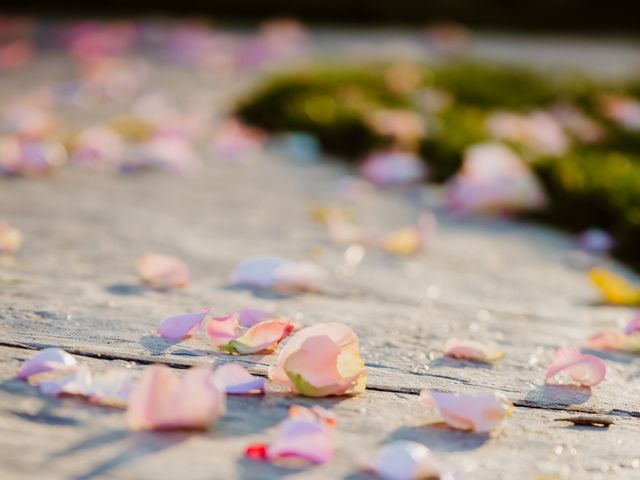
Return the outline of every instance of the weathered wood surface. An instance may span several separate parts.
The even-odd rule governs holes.
[[[333,164],[299,166],[278,151],[240,163],[210,160],[198,174],[184,178],[161,173],[129,177],[100,172],[69,169],[52,179],[0,182],[0,215],[22,230],[26,241],[15,257],[0,259],[1,376],[0,403],[0,473],[9,478],[94,478],[265,478],[283,476],[334,478],[352,475],[356,456],[364,449],[394,438],[416,438],[470,471],[470,478],[532,478],[543,473],[575,478],[637,478],[640,453],[633,440],[638,434],[640,359],[622,355],[604,355],[609,371],[605,382],[592,390],[543,387],[544,371],[558,345],[579,345],[596,331],[623,326],[632,311],[599,305],[597,293],[587,284],[582,267],[589,263],[576,255],[570,238],[543,227],[502,220],[455,220],[439,213],[437,191],[373,193],[353,206],[358,220],[380,233],[415,222],[420,210],[416,197],[437,210],[440,230],[426,255],[403,260],[369,249],[357,269],[344,268],[344,247],[332,246],[323,227],[310,221],[308,210],[318,202],[335,202],[347,169]],[[230,357],[216,353],[201,339],[170,345],[153,334],[158,321],[170,314],[196,310],[207,305],[222,313],[243,307],[261,307],[294,317],[304,325],[325,321],[343,321],[358,331],[369,372],[369,390],[360,398],[319,402],[336,410],[340,424],[336,462],[321,469],[291,473],[240,459],[245,444],[265,437],[294,401],[309,405],[309,401],[281,395],[230,399],[230,412],[211,433],[198,435],[128,434],[120,412],[41,397],[26,384],[11,379],[20,360],[39,347],[60,346],[99,366],[112,361],[161,362],[176,366],[228,361]],[[501,434],[488,439],[433,427],[413,394],[423,387],[449,391],[502,390],[519,406]],[[230,287],[228,274],[238,262],[254,254],[275,254],[297,259],[310,258],[328,267],[333,276],[320,293],[294,296],[277,296]],[[132,263],[147,250],[173,254],[185,260],[192,270],[193,284],[182,292],[160,293],[140,288]],[[442,345],[451,335],[497,342],[508,354],[492,369],[442,358]],[[181,98],[228,103],[229,98],[203,81],[164,67],[153,70],[155,84]],[[2,98],[35,84],[33,78],[63,79],[69,73],[58,57],[37,63],[26,76],[12,75],[0,85]],[[571,427],[551,422],[569,410],[609,414],[617,423],[607,431]],[[272,357],[232,357],[264,375]],[[124,108],[114,103],[91,113],[93,120]],[[83,125],[88,119],[70,115],[69,125]]]
[[[358,457],[384,442],[400,439],[420,441],[474,479],[533,478],[537,475],[567,475],[571,478],[636,478],[640,467],[640,457],[635,440],[640,433],[640,425],[636,419],[624,416],[608,416],[615,422],[610,428],[580,427],[553,421],[568,414],[540,409],[519,408],[501,431],[486,435],[457,432],[444,427],[420,405],[416,396],[386,392],[371,392],[355,398],[311,400],[274,393],[264,396],[229,397],[228,412],[208,433],[151,433],[129,432],[119,410],[90,406],[76,399],[53,399],[39,395],[36,388],[11,378],[28,351],[4,347],[0,350],[0,410],[4,419],[0,424],[0,446],[3,478],[64,478],[85,479],[98,477],[119,479],[142,478],[183,478],[187,479],[288,477],[293,478],[369,478],[358,472]],[[336,459],[326,466],[302,470],[289,470],[243,459],[241,454],[248,443],[268,440],[292,403],[304,405],[319,404],[334,411],[339,420],[336,432]],[[80,361],[95,370],[116,366],[125,367],[125,362],[100,360],[78,357]],[[615,437],[616,456],[612,458],[610,449],[602,447]],[[516,477],[517,472],[527,472],[526,476]]]

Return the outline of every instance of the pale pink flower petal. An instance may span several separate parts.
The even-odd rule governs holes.
[[[588,252],[599,253],[604,253],[612,249],[614,245],[613,238],[606,231],[594,228],[586,231],[579,235],[577,241],[580,248]]]
[[[76,370],[78,366],[75,358],[63,350],[58,348],[46,348],[33,356],[28,360],[24,362],[17,374],[17,379],[26,379],[34,375],[55,370]]]
[[[616,331],[606,331],[595,335],[588,339],[585,343],[586,347],[599,350],[620,352],[627,353],[636,353],[640,352],[640,334],[634,333],[629,334]]]
[[[10,176],[37,177],[47,175],[52,173],[64,165],[67,159],[67,151],[59,142],[46,140],[28,140],[20,139],[16,136],[0,136],[0,174]]]
[[[546,383],[550,384],[587,386],[589,387],[597,385],[605,378],[606,372],[606,366],[603,360],[595,356],[587,354],[583,354],[576,348],[569,347],[557,349],[554,360],[547,370],[545,377]]]
[[[490,431],[501,423],[512,412],[512,404],[503,394],[494,392],[490,393],[470,394],[450,393],[422,390],[419,397],[427,407],[437,409],[445,422],[453,428],[478,432],[482,433]]]
[[[226,364],[218,367],[214,370],[213,378],[219,381],[225,388],[226,394],[239,394],[264,393],[265,389],[265,378],[257,377],[248,372],[244,367],[236,364]]]
[[[269,378],[275,383],[289,386],[294,392],[313,397],[361,393],[366,387],[366,370],[359,352],[357,336],[348,326],[337,323],[315,325],[301,330],[288,341],[280,352],[276,365],[272,366],[269,372]]]
[[[369,155],[360,166],[359,171],[362,177],[374,184],[383,187],[388,187],[404,185],[416,183],[422,180],[426,177],[427,173],[426,167],[419,157],[412,152],[396,151],[391,150],[375,152]]]
[[[282,340],[290,334],[294,330],[294,325],[292,321],[285,319],[274,319],[261,322],[253,326],[248,329],[238,337],[232,340],[226,345],[220,345],[219,348],[228,351],[243,354],[247,354],[274,350]]]
[[[640,332],[640,314],[637,314],[631,322],[627,325],[625,329],[625,333],[630,334],[637,333],[635,332]]]
[[[0,255],[13,253],[18,250],[22,242],[22,233],[16,228],[10,226],[8,222],[0,221]]]
[[[235,284],[250,287],[288,291],[305,291],[316,290],[326,278],[326,271],[314,263],[308,262],[295,262],[276,257],[265,257],[252,258],[240,263],[232,273],[232,280]]]
[[[248,328],[253,326],[269,318],[267,312],[257,309],[244,308],[246,309],[241,309],[236,312],[239,322],[242,326]]]
[[[211,369],[204,367],[196,367],[187,371],[180,377],[168,367],[160,365],[153,365],[146,368],[130,395],[127,411],[127,421],[131,429],[138,430],[193,429],[207,429],[211,423],[225,411],[225,388],[212,378]]]
[[[603,114],[625,129],[636,132],[640,130],[640,102],[633,97],[620,95],[609,94],[601,96],[600,103],[600,108]]]
[[[546,200],[542,188],[528,166],[509,148],[499,143],[489,142],[470,146],[465,152],[463,167],[446,186],[446,205],[452,211],[465,214],[474,213],[508,213],[539,208],[543,206]]]
[[[157,329],[158,334],[166,339],[173,340],[181,340],[192,336],[198,329],[210,310],[209,306],[205,310],[196,313],[184,314],[167,317],[161,322]]]
[[[129,397],[135,386],[137,379],[135,373],[128,369],[119,369],[113,368],[103,372],[98,372],[93,375],[93,381],[88,394],[90,402],[96,404],[121,408],[126,407]]]
[[[565,153],[570,146],[570,141],[557,120],[549,114],[543,111],[535,111],[525,115],[509,112],[494,112],[487,118],[487,127],[491,135],[500,140],[518,143],[538,154],[559,155]]]
[[[433,479],[444,480],[450,478],[444,466],[435,457],[427,447],[419,443],[412,441],[400,440],[384,445],[365,463],[364,467],[384,480],[412,480]]]
[[[451,338],[446,343],[444,347],[444,353],[446,356],[454,358],[480,362],[494,362],[500,359],[504,356],[504,352],[494,346],[486,345],[476,341],[470,340],[463,340],[456,338]]]
[[[162,290],[178,287],[185,287],[189,282],[189,272],[187,266],[180,260],[175,257],[153,253],[149,253],[140,258],[136,264],[137,271],[142,280],[153,289]]]
[[[88,396],[92,385],[92,376],[90,371],[86,368],[81,368],[71,374],[54,379],[45,379],[38,383],[38,387],[43,394],[51,396],[60,396],[64,395],[79,396]]]
[[[224,345],[237,338],[242,333],[237,315],[233,314],[222,316],[209,318],[205,323],[204,326],[205,331],[209,339],[217,346]]]

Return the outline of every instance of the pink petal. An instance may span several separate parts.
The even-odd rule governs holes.
[[[504,356],[504,352],[495,347],[487,345],[471,340],[461,340],[457,338],[452,338],[447,341],[444,348],[444,353],[446,356],[454,358],[480,362],[493,362],[498,360]]]
[[[204,325],[205,331],[208,337],[212,340],[213,344],[217,346],[224,345],[237,338],[240,334],[240,326],[237,315],[233,314],[219,317],[213,317],[207,320]]]
[[[44,380],[38,383],[38,387],[43,394],[51,396],[60,396],[64,395],[81,396],[88,396],[90,390],[92,386],[92,376],[90,371],[85,368],[81,368],[71,374],[56,379]]]
[[[127,411],[127,421],[131,429],[138,430],[193,429],[207,429],[210,423],[225,411],[225,395],[224,388],[212,379],[211,369],[204,367],[194,367],[179,377],[168,367],[161,365],[153,365],[146,368],[130,395]]]
[[[265,379],[263,378],[254,376],[243,367],[236,364],[226,364],[216,368],[213,374],[213,378],[219,381],[225,388],[226,394],[237,394],[264,393],[264,387]]]
[[[625,333],[630,334],[637,333],[635,332],[640,332],[640,314],[637,314],[631,322],[627,325],[625,329]]]
[[[150,253],[145,255],[139,259],[136,265],[138,273],[142,280],[152,288],[162,290],[178,287],[185,287],[189,282],[189,272],[187,267],[181,260],[170,256]]]
[[[246,354],[275,349],[279,343],[293,331],[295,325],[290,320],[284,319],[275,319],[261,322],[251,327],[238,337],[232,340],[229,344],[229,348],[241,354]]]
[[[250,287],[265,288],[287,291],[303,291],[316,290],[326,277],[326,271],[312,262],[295,262],[276,257],[255,257],[245,261],[238,265],[232,274],[232,281],[236,284]]]
[[[254,257],[244,261],[238,265],[232,274],[232,280],[235,284],[253,287],[264,288],[270,288],[274,283],[274,272],[287,261],[278,257],[271,257],[265,256],[263,257]]]
[[[401,480],[442,479],[443,468],[435,458],[430,450],[425,446],[419,443],[411,441],[401,440],[384,445],[378,450],[373,458],[366,464],[366,468],[371,471],[384,480]]]
[[[281,423],[274,441],[267,447],[267,458],[271,461],[276,461],[284,459],[297,459],[315,464],[321,464],[329,462],[333,456],[333,445],[330,430],[321,423],[314,420],[290,418]]]
[[[427,407],[438,409],[444,421],[453,428],[478,432],[489,432],[511,414],[512,406],[510,401],[501,393],[492,393],[470,394],[450,393],[422,390],[419,397]]]
[[[379,186],[386,187],[411,184],[418,182],[425,178],[427,173],[426,168],[420,158],[413,153],[400,151],[380,151],[373,153],[365,159],[359,170],[361,175],[367,180]]]
[[[18,250],[22,242],[22,233],[16,228],[12,227],[6,222],[0,220],[0,255],[13,253]]]
[[[58,348],[47,348],[37,353],[28,360],[24,362],[17,374],[17,379],[26,379],[34,375],[54,370],[76,370],[78,367],[75,358],[63,350]]]
[[[336,424],[336,417],[334,413],[322,407],[315,405],[310,408],[302,407],[298,405],[292,405],[289,410],[289,418],[296,418],[301,419],[314,420],[324,424],[327,428],[334,428]]]
[[[210,307],[207,307],[206,309],[198,313],[184,314],[167,317],[161,322],[157,329],[158,334],[166,339],[173,340],[181,340],[192,336],[197,330],[199,326],[210,311]]]
[[[629,334],[616,331],[606,331],[595,335],[587,340],[585,344],[586,347],[600,350],[621,352],[626,353],[636,353],[640,352],[640,335],[633,333]]]
[[[117,369],[113,368],[103,372],[94,373],[92,385],[89,392],[89,400],[93,403],[101,405],[116,407],[126,407],[130,395],[136,383],[136,375],[130,369]]]
[[[594,386],[598,384],[605,378],[606,372],[606,366],[603,360],[593,355],[583,354],[576,348],[568,347],[558,349],[554,360],[547,370],[545,378],[546,383],[551,384],[570,384],[582,386]]]

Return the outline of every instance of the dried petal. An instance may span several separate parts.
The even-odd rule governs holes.
[[[319,324],[303,329],[294,335],[281,350],[276,365],[272,366],[268,377],[275,383],[289,386],[294,392],[313,397],[360,393],[364,390],[366,383],[366,371],[359,353],[357,336],[348,326],[338,323]]]
[[[187,266],[180,260],[174,257],[153,253],[145,255],[138,260],[136,266],[138,274],[145,283],[154,289],[160,290],[164,290],[176,287],[185,287],[189,282],[189,272]]]
[[[206,309],[200,312],[187,314],[183,314],[167,317],[161,322],[157,329],[158,334],[166,339],[173,340],[182,340],[191,336],[198,330],[198,328],[210,311],[210,307],[207,307]]]
[[[388,187],[412,184],[421,181],[426,177],[427,173],[426,167],[419,157],[414,154],[409,152],[389,150],[390,151],[380,151],[370,154],[364,161],[359,169],[360,174],[367,180],[376,185],[383,187]]]
[[[444,480],[446,474],[442,465],[427,447],[419,443],[412,441],[400,440],[382,446],[364,466],[383,480],[411,480],[434,479]]]
[[[640,304],[640,287],[633,285],[622,277],[602,268],[594,268],[589,273],[589,279],[593,285],[599,289],[607,302],[616,305],[635,305]]]
[[[506,417],[510,416],[513,407],[510,401],[501,393],[496,392],[475,394],[450,393],[422,390],[420,394],[421,399],[427,407],[438,409],[444,421],[453,428],[472,431],[481,433],[490,431],[501,423]]]
[[[558,349],[555,356],[554,360],[547,370],[545,378],[546,383],[550,384],[588,386],[588,387],[597,385],[603,380],[606,374],[606,366],[603,360],[592,355],[587,354],[583,354],[576,348],[567,347]]]
[[[218,367],[214,370],[213,378],[218,381],[224,386],[227,394],[241,394],[264,393],[265,389],[265,378],[257,377],[248,372],[244,367],[236,364],[226,364]]]
[[[127,411],[127,421],[131,429],[138,430],[199,429],[207,429],[211,423],[225,411],[225,388],[213,380],[211,369],[204,367],[194,367],[179,377],[168,367],[161,365],[153,365],[146,368],[130,395]]]
[[[24,362],[17,374],[17,379],[26,379],[34,375],[55,370],[76,370],[78,366],[75,358],[63,350],[58,348],[46,348],[37,353],[28,360]]]
[[[496,347],[471,340],[463,340],[456,338],[451,338],[446,343],[444,349],[444,354],[449,357],[459,359],[481,362],[494,362],[499,360],[503,357],[505,353]]]
[[[236,267],[232,274],[232,280],[235,284],[244,286],[287,291],[305,291],[316,290],[326,277],[326,271],[314,263],[308,262],[295,262],[276,257],[254,257],[243,262]]]

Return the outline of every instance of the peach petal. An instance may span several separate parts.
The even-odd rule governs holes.
[[[213,378],[221,383],[225,388],[226,394],[239,394],[264,393],[265,389],[265,378],[257,377],[248,372],[244,367],[236,364],[226,364],[218,367],[214,370]]]
[[[22,242],[22,235],[19,229],[10,226],[8,222],[0,221],[0,255],[7,254],[12,254],[18,250]]]
[[[261,322],[251,327],[238,337],[232,340],[225,346],[220,346],[226,350],[242,354],[246,354],[272,350],[276,348],[279,343],[293,331],[294,325],[290,320],[284,319],[275,319]]]
[[[334,413],[322,407],[315,405],[310,408],[302,407],[298,405],[292,405],[289,409],[289,418],[301,418],[311,420],[315,420],[322,423],[329,428],[334,428],[336,424],[336,417]]]
[[[227,344],[238,337],[241,331],[239,321],[237,315],[233,314],[222,316],[209,318],[204,324],[204,328],[207,335],[216,347]]]
[[[453,428],[478,432],[482,433],[490,431],[501,423],[512,412],[512,404],[503,394],[493,392],[489,393],[471,394],[451,393],[423,390],[420,393],[420,400],[428,407],[437,409],[446,423]]]
[[[180,260],[174,257],[160,254],[151,253],[145,255],[138,260],[136,264],[137,271],[142,280],[153,289],[162,290],[178,287],[185,287],[189,282],[189,272],[187,266]]]
[[[127,421],[130,428],[136,430],[199,429],[207,429],[211,423],[225,411],[225,388],[212,378],[212,371],[206,367],[195,367],[187,371],[180,377],[168,367],[161,365],[153,365],[146,368],[130,395],[127,411]]]
[[[471,340],[463,340],[456,338],[451,338],[446,343],[444,347],[444,354],[449,357],[459,359],[480,362],[494,362],[501,359],[505,353],[496,347],[484,344]]]
[[[431,451],[425,446],[413,441],[400,440],[382,446],[364,466],[383,480],[413,480],[454,478],[445,476],[444,469],[435,458]]]
[[[587,354],[582,354],[578,349],[570,347],[557,349],[554,360],[547,370],[545,377],[546,383],[551,384],[565,385],[566,384],[591,387],[597,385],[605,378],[606,372],[606,366],[603,360],[595,356]]]
[[[171,340],[182,340],[191,336],[195,333],[202,322],[210,311],[210,307],[207,307],[206,309],[200,312],[187,314],[183,314],[167,317],[161,322],[157,329],[158,334],[162,336],[163,338]]]
[[[26,379],[34,375],[55,370],[75,370],[78,368],[76,359],[68,353],[61,349],[57,348],[46,348],[37,353],[28,360],[24,362],[17,374],[17,379]]]
[[[616,331],[607,331],[594,335],[585,342],[585,347],[607,351],[613,351],[627,353],[640,353],[640,334],[635,333],[629,334]]]
[[[605,269],[601,268],[594,268],[588,272],[589,279],[594,286],[599,289],[604,299],[609,303],[615,305],[635,305],[640,304],[640,287],[633,285],[624,278]]]
[[[59,378],[43,380],[37,384],[41,392],[46,395],[53,396],[71,395],[72,396],[88,396],[92,385],[92,376],[90,371],[86,368],[81,368],[70,374]]]

